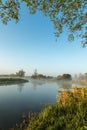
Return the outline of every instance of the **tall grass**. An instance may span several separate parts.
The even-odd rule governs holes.
[[[50,105],[40,112],[40,113],[35,115],[34,117],[33,115],[30,121],[29,119],[27,125],[26,123],[26,128],[16,128],[16,130],[87,130],[87,89],[85,88],[80,88],[74,87],[73,92],[65,91],[61,92],[58,96],[58,103],[57,101],[56,105]]]

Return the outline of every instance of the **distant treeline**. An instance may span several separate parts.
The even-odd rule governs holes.
[[[69,74],[62,74],[64,75],[59,75],[57,76],[57,80],[72,80],[72,76]]]
[[[33,76],[32,74],[31,78],[38,79],[50,79],[63,80],[72,80],[72,76],[69,74],[58,75],[58,76],[54,78],[55,77],[49,76],[48,76],[41,74],[38,73],[37,70],[35,70]]]
[[[81,79],[79,80],[84,79],[85,80],[86,79],[87,81],[87,73],[82,74],[80,73],[78,77],[78,79]]]
[[[48,76],[41,74],[37,74],[39,75],[32,75],[31,78],[38,79],[52,79],[54,77],[50,76]]]
[[[18,72],[7,75],[0,75],[0,77],[24,77],[25,76],[25,72],[22,68],[22,70],[19,70]]]
[[[47,76],[43,74],[38,73],[37,70],[38,69],[35,69],[33,74],[32,74],[31,78],[36,79],[50,79],[63,80],[72,80],[72,78],[71,74],[67,74],[59,75],[56,77],[51,76]],[[12,74],[6,75],[0,75],[2,77],[24,77],[25,76],[25,72],[22,68],[22,70],[20,70],[17,72]],[[86,76],[87,78],[87,73]]]

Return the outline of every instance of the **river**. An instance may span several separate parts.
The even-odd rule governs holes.
[[[22,119],[22,115],[27,114],[30,112],[39,112],[42,108],[44,105],[51,104],[55,104],[57,100],[57,95],[65,85],[67,89],[68,89],[72,87],[72,84],[66,84],[49,81],[37,80],[30,80],[28,83],[12,85],[6,85],[0,86],[0,130],[8,130],[8,128],[14,127],[16,123],[20,123]]]

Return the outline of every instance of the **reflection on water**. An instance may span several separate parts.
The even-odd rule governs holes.
[[[41,110],[42,104],[46,105],[47,104],[52,104],[56,103],[56,96],[61,89],[62,89],[61,86],[65,86],[66,89],[67,87],[67,85],[64,83],[60,83],[48,81],[34,80],[30,80],[28,83],[15,85],[0,86],[0,130],[7,130],[7,128],[12,127],[17,123],[20,123],[22,114],[27,114],[30,112],[28,111],[37,112]],[[72,84],[68,84],[69,89],[70,88],[72,87]]]
[[[41,86],[47,82],[44,80],[37,80],[33,79],[35,80],[32,79],[31,81],[33,89],[36,90],[38,86]]]
[[[22,92],[24,85],[24,83],[20,83],[19,85],[18,83],[18,91],[21,92]]]
[[[58,91],[58,88],[56,83],[50,83],[43,81],[36,81],[31,80],[29,83],[14,85],[0,86],[0,128],[4,128],[2,129],[7,130],[7,128],[12,127],[17,123],[18,123],[22,120],[21,119],[22,114],[28,114],[29,111],[37,112],[41,110],[42,104],[45,104],[52,103],[52,104],[56,102],[56,95]]]

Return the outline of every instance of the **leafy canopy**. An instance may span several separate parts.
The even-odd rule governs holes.
[[[14,19],[18,22],[19,18],[19,11],[22,2],[25,3],[28,8],[30,13],[33,14],[34,14],[38,11],[39,11],[43,12],[45,16],[48,16],[53,23],[56,30],[55,35],[58,36],[62,33],[65,27],[67,27],[67,31],[68,29],[70,33],[68,39],[69,40],[71,41],[74,40],[74,35],[77,36],[77,35],[82,38],[82,43],[83,45],[87,44],[87,0],[20,0],[22,1],[18,0],[0,0],[0,18],[3,23],[6,24],[9,20]]]

